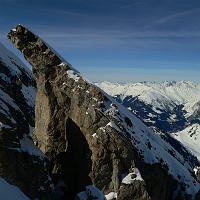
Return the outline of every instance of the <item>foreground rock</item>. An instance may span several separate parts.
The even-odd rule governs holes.
[[[75,70],[52,49],[39,38],[23,26],[18,25],[15,30],[11,31],[8,36],[15,45],[23,54],[33,67],[33,71],[36,78],[37,86],[38,90],[36,98],[36,124],[35,135],[38,146],[48,157],[50,161],[51,174],[57,189],[63,191],[64,198],[71,199],[80,199],[93,198],[104,199],[99,189],[104,193],[107,199],[132,200],[170,200],[174,197],[177,199],[194,199],[194,195],[199,190],[199,185],[193,176],[192,166],[184,160],[182,156],[158,135],[148,128],[137,118],[130,112],[97,87],[89,83]]]
[[[31,139],[31,131],[34,124],[34,102],[36,91],[36,86],[35,81],[31,72],[19,59],[10,52],[0,43],[0,177],[2,177],[8,182],[19,187],[24,193],[31,198],[47,198],[48,191],[50,191],[50,181],[48,176],[47,159],[38,148],[35,147]]]

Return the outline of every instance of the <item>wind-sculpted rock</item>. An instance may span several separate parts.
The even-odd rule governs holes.
[[[94,199],[104,199],[99,190],[101,190],[107,199],[132,200],[170,200],[177,197],[183,200],[192,199],[199,188],[199,185],[192,175],[192,168],[186,163],[181,155],[177,152],[165,141],[142,123],[138,118],[100,89],[87,81],[67,62],[62,59],[58,54],[37,36],[23,26],[19,25],[13,30],[9,32],[8,37],[23,54],[33,67],[33,71],[36,78],[37,85],[36,108],[36,123],[35,132],[36,142],[41,150],[49,158],[51,174],[55,184],[55,188],[63,191],[65,198],[72,199]]]

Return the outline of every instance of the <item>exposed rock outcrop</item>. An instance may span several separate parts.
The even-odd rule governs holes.
[[[62,189],[68,199],[74,199],[77,193],[88,189],[86,186],[93,184],[102,191],[107,197],[112,194],[120,200],[172,200],[173,196],[182,199],[192,199],[194,194],[200,186],[192,176],[192,170],[178,153],[167,143],[145,126],[141,121],[97,87],[87,81],[52,49],[38,37],[20,24],[7,35],[15,45],[23,54],[33,67],[33,71],[36,78],[37,85],[36,108],[36,125],[35,134],[38,146],[47,156],[50,160],[51,172],[54,182],[57,186],[62,185]],[[76,198],[81,198],[78,194]]]
[[[51,184],[48,174],[48,160],[37,147],[35,147],[31,138],[32,127],[34,127],[34,103],[36,91],[36,84],[31,71],[15,56],[0,44],[0,177],[2,177],[10,183],[17,186],[28,196],[32,198],[47,198],[48,191],[51,191],[50,182]]]

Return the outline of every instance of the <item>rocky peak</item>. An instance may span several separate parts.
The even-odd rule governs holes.
[[[103,192],[107,199],[130,200],[147,200],[151,199],[156,200],[170,200],[174,198],[181,199],[194,199],[195,194],[199,188],[199,183],[195,180],[191,165],[184,160],[182,156],[165,141],[142,123],[138,118],[100,89],[87,81],[51,48],[37,36],[23,26],[19,25],[9,33],[8,37],[23,54],[33,67],[33,71],[36,77],[37,86],[36,105],[36,120],[35,135],[38,146],[49,158],[51,174],[56,188],[63,192],[63,198],[72,199],[76,198],[79,199],[93,199],[99,195],[99,199],[104,199],[99,190]]]

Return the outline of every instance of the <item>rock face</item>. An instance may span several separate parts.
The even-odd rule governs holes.
[[[47,192],[50,191],[50,181],[48,175],[47,165],[47,159],[38,148],[35,147],[31,139],[31,130],[34,125],[34,102],[36,91],[36,84],[33,76],[30,70],[15,56],[10,52],[0,43],[0,177],[2,177],[11,184],[18,186],[28,196],[32,198],[39,198],[46,197]],[[42,191],[42,187],[46,191]]]
[[[199,188],[199,185],[193,176],[192,167],[188,163],[184,161],[183,157],[158,135],[148,128],[136,117],[99,88],[89,83],[51,48],[38,37],[21,25],[19,25],[7,35],[14,44],[24,55],[33,67],[33,71],[36,78],[37,85],[36,108],[36,120],[35,137],[39,148],[46,154],[50,161],[50,168],[52,177],[57,188],[63,191],[64,198],[71,199],[81,199],[82,192],[86,191],[89,199],[95,199],[95,195],[91,194],[94,189],[88,189],[93,184],[105,194],[107,199],[114,199],[117,195],[117,200],[170,200],[174,197],[184,200],[188,199],[192,199]]]

